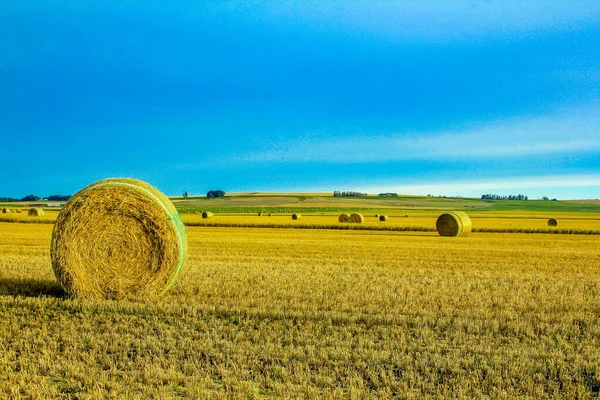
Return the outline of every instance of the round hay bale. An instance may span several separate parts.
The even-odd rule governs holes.
[[[28,211],[28,216],[44,216],[45,214],[42,208],[34,207],[35,208],[30,208]]]
[[[292,220],[298,220],[302,217],[301,214],[295,213],[292,216]]]
[[[345,223],[349,222],[350,218],[351,217],[347,214],[343,213],[339,215],[338,220],[341,223]]]
[[[470,234],[472,227],[471,221],[467,214],[461,211],[454,212],[445,213],[439,216],[436,222],[436,227],[439,234],[441,236],[464,237]]]
[[[547,222],[548,226],[553,227],[559,226],[558,225],[559,223],[557,219],[553,218],[549,218]]]
[[[202,218],[204,219],[213,217],[214,215],[213,213],[209,211],[206,211],[202,213]]]
[[[148,299],[164,293],[173,285],[182,270],[187,251],[187,240],[186,229],[175,207],[165,195],[147,183],[132,179],[120,178],[102,180],[87,186],[71,197],[58,216],[53,230],[50,253],[53,271],[66,292],[73,296],[91,299]]]
[[[407,214],[405,214],[404,217],[409,217],[409,215]]]
[[[364,218],[362,214],[356,213],[354,213],[350,215],[349,220],[350,223],[359,223],[359,224],[364,222]]]
[[[387,221],[389,217],[386,215],[380,215],[379,217],[379,221],[383,221],[381,222]]]
[[[272,213],[268,213],[269,218],[271,215],[272,217]]]
[[[380,216],[377,214],[375,214],[376,219],[378,217]]]
[[[260,212],[257,213],[258,216],[262,216],[262,213]]]
[[[2,208],[2,213],[7,214],[7,213],[11,213],[12,212],[11,209],[7,208]]]

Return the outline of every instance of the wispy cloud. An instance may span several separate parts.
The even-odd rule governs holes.
[[[495,124],[460,132],[416,133],[401,133],[394,135],[353,136],[322,139],[310,139],[292,140],[248,153],[233,155],[227,160],[239,163],[267,163],[306,162],[350,163],[384,162],[408,160],[429,160],[484,159],[504,157],[516,157],[562,153],[592,152],[600,150],[600,112],[592,112],[585,110],[566,115],[540,117]]]
[[[372,193],[378,193],[384,191],[394,191],[399,193],[418,194],[442,194],[450,196],[478,196],[484,193],[510,194],[525,193],[523,194],[556,196],[556,193],[563,193],[562,198],[584,198],[583,193],[588,193],[587,197],[597,198],[600,194],[600,174],[585,174],[577,175],[569,174],[567,175],[531,176],[508,178],[462,180],[439,182],[415,183],[402,184],[389,180],[363,186],[358,185],[356,190]],[[577,193],[576,195],[569,195],[570,192]],[[576,189],[570,191],[564,188]]]

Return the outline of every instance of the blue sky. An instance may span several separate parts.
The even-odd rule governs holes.
[[[126,176],[146,180],[167,194],[204,194],[213,188],[228,191],[323,191],[344,190],[473,196],[490,193],[569,198],[600,198],[600,2],[594,1],[276,1],[145,1],[36,1],[0,3],[0,155],[7,172],[0,186],[0,196],[70,194],[100,178]]]

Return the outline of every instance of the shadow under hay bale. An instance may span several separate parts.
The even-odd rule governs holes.
[[[465,237],[469,235],[472,229],[472,224],[470,219],[467,214],[461,211],[457,211],[455,212],[451,212],[445,213],[439,216],[436,222],[436,227],[440,236],[461,237]]]
[[[549,218],[547,222],[548,226],[553,227],[557,227],[559,223],[557,219],[553,218]]]
[[[379,221],[385,222],[383,221],[388,221],[389,217],[386,215],[380,215],[379,217]]]
[[[43,209],[35,207],[36,208],[33,208],[29,209],[28,214],[28,216],[44,216],[45,214],[43,210]]]
[[[339,215],[338,220],[341,223],[345,223],[349,222],[350,216],[347,214],[344,213]]]
[[[202,218],[204,219],[211,218],[215,215],[213,213],[209,211],[206,211],[202,213]]]
[[[359,224],[364,222],[364,216],[361,214],[358,213],[354,213],[350,215],[349,220],[350,223],[359,223]]]
[[[167,197],[150,185],[141,181],[123,178],[119,179],[107,179],[93,183],[72,196],[58,216],[53,231],[50,252],[53,270],[61,285],[69,295],[89,299],[147,299],[163,293],[172,286],[182,270],[187,251],[187,237],[185,227],[176,209]]]
[[[301,214],[295,213],[292,216],[292,220],[297,220],[301,219],[302,215],[301,217]]]

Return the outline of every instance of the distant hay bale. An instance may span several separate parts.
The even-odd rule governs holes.
[[[11,209],[7,208],[2,208],[2,213],[7,214],[12,212]]]
[[[132,179],[121,178],[102,180],[87,186],[71,197],[58,216],[53,230],[50,253],[53,271],[66,292],[75,297],[91,299],[147,299],[163,293],[173,285],[182,270],[187,250],[187,237],[185,227],[175,207],[165,195],[147,183]]]
[[[404,217],[409,217],[409,215],[407,214],[405,214]]]
[[[16,208],[12,210],[16,213],[21,213],[22,212],[20,208]]]
[[[202,218],[204,219],[208,218],[212,218],[214,215],[213,213],[209,211],[206,211],[202,213]]]
[[[451,212],[445,213],[439,216],[436,222],[436,227],[440,236],[465,237],[470,234],[472,227],[471,221],[467,214],[461,211],[457,211],[455,212]]]
[[[292,216],[292,220],[298,220],[302,217],[301,214],[295,213]]]
[[[349,220],[350,223],[359,223],[359,224],[364,222],[364,218],[362,214],[356,213],[354,213],[350,215]]]
[[[375,214],[375,217],[379,217],[379,215],[377,214]]]
[[[271,215],[272,217],[272,213],[268,213],[269,218]]]
[[[554,227],[558,226],[559,223],[557,219],[553,218],[550,218],[547,223],[549,227]]]
[[[262,213],[260,212],[257,213],[258,216],[262,216]]]
[[[28,216],[44,216],[45,214],[42,208],[34,207],[35,208],[30,208],[28,211]]]
[[[381,222],[387,221],[389,217],[386,215],[380,215],[379,217],[379,221],[383,221]]]
[[[350,216],[347,214],[343,213],[339,215],[338,220],[341,223],[346,223],[350,221]]]

